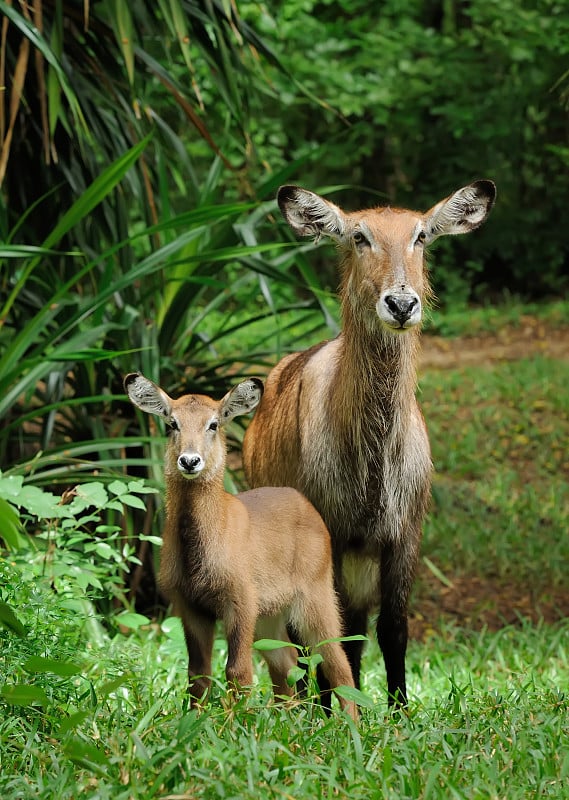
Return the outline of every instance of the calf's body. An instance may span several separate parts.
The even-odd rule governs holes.
[[[315,647],[326,640],[341,636],[341,625],[333,583],[330,537],[319,513],[297,490],[290,488],[259,488],[233,496],[223,488],[226,449],[223,427],[236,415],[252,410],[260,399],[263,384],[253,378],[236,386],[220,403],[202,395],[187,395],[173,401],[163,390],[139,374],[127,375],[124,384],[132,402],[143,410],[162,416],[172,427],[166,451],[166,520],[158,582],[182,619],[188,652],[189,687],[194,704],[209,690],[215,621],[223,621],[228,643],[227,680],[235,687],[251,685],[253,676],[251,648],[255,637],[289,641],[287,630],[295,629],[305,644]],[[320,645],[324,672],[331,686],[354,685],[348,661],[338,641]],[[286,647],[264,652],[276,694],[292,696],[293,692],[287,681],[288,672],[296,662],[296,648]],[[355,705],[340,698],[341,705],[355,718]]]

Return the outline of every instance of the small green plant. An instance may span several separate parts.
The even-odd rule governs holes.
[[[49,579],[55,591],[76,598],[84,596],[85,602],[117,600],[126,604],[124,576],[137,563],[134,531],[126,524],[125,509],[134,509],[146,513],[145,497],[157,491],[140,480],[116,480],[106,485],[98,481],[81,484],[59,496],[25,482],[22,476],[0,474],[0,511],[10,524],[0,535],[10,548],[13,562],[20,566],[27,579],[32,580],[42,577]],[[22,526],[34,536],[22,535]],[[147,537],[154,543],[160,542],[154,537]]]
[[[306,688],[306,695],[308,699],[318,698],[319,692],[317,677],[317,667],[322,661],[322,655],[318,652],[318,648],[332,641],[367,641],[367,636],[355,635],[325,640],[319,643],[312,649],[280,640],[268,639],[257,640],[253,645],[254,649],[260,652],[279,649],[283,647],[293,647],[298,650],[297,665],[290,670],[288,676],[288,683],[291,687],[297,685],[300,681]],[[369,697],[359,690],[349,686],[334,687],[334,693],[343,698],[354,702],[363,707],[369,707],[373,705]]]

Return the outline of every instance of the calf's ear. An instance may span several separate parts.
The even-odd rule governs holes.
[[[261,399],[264,389],[262,381],[257,378],[249,378],[237,385],[227,393],[221,401],[219,415],[221,424],[224,425],[231,421],[234,417],[248,413],[253,410],[257,406]]]
[[[168,420],[171,418],[171,406],[172,400],[159,386],[139,373],[130,373],[124,379],[124,384],[125,390],[131,401],[135,406],[148,413],[154,414]]]

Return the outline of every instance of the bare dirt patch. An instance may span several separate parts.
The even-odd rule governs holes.
[[[434,576],[421,574],[420,589],[409,618],[409,630],[411,638],[423,640],[436,631],[442,620],[451,621],[462,627],[477,631],[487,629],[494,631],[508,625],[521,625],[524,619],[535,623],[542,620],[549,625],[569,616],[569,589],[556,588],[535,592],[526,585],[520,585],[513,582],[469,576],[457,576],[451,579],[452,586],[444,586]]]
[[[501,361],[517,360],[539,354],[554,359],[569,360],[569,327],[551,328],[541,320],[530,316],[522,316],[518,326],[508,325],[493,333],[489,332],[470,337],[445,338],[438,336],[424,335],[422,342],[421,369],[453,369],[465,366],[486,365]]]

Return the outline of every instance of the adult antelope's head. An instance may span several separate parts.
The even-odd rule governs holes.
[[[165,420],[170,430],[166,458],[165,471],[167,475],[178,474],[187,479],[208,479],[217,478],[221,475],[225,464],[226,446],[224,427],[236,416],[250,412],[259,404],[263,391],[263,384],[258,378],[251,378],[239,383],[218,402],[205,395],[185,395],[175,400],[156,384],[139,373],[130,373],[124,379],[125,389],[132,403],[145,412],[157,415]]]
[[[347,213],[332,203],[312,192],[296,186],[284,186],[279,189],[278,202],[283,215],[293,230],[300,236],[330,236],[338,243],[341,259],[343,298],[350,303],[353,315],[373,330],[379,322],[385,329],[396,332],[412,329],[422,321],[424,300],[429,289],[425,266],[425,248],[439,236],[466,233],[480,226],[485,220],[495,200],[496,192],[494,183],[488,180],[479,180],[456,191],[424,213],[386,207]]]

